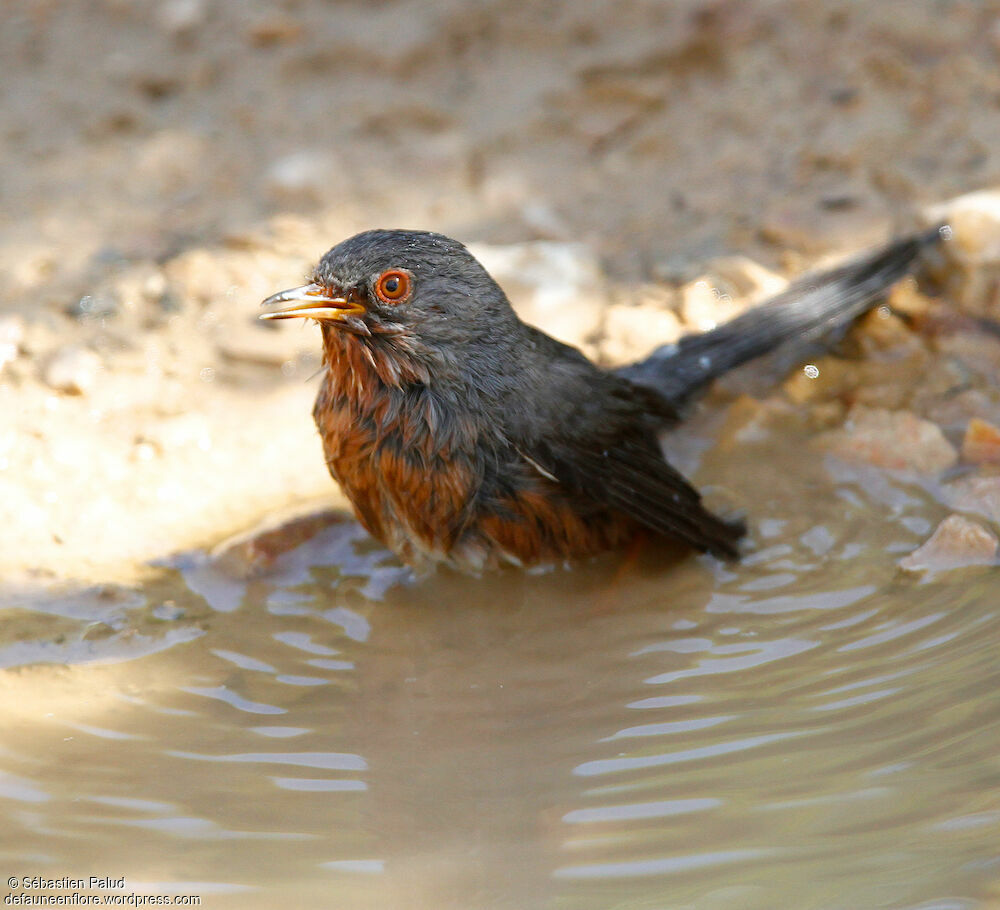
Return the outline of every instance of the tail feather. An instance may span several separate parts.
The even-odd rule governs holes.
[[[884,291],[909,272],[922,249],[937,242],[942,236],[941,227],[899,240],[877,251],[825,272],[809,274],[797,280],[782,293],[719,327],[702,334],[685,337],[676,344],[657,349],[646,359],[618,370],[619,374],[635,383],[653,388],[677,407],[682,406],[715,378],[736,367],[792,341],[805,343],[817,341],[867,311]]]

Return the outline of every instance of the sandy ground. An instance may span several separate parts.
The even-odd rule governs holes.
[[[299,283],[315,258],[336,241],[364,227],[399,226],[436,229],[474,243],[528,316],[609,361],[640,355],[651,343],[729,315],[697,281],[702,275],[741,305],[825,256],[863,248],[921,220],[921,209],[975,189],[1000,185],[1000,3],[947,0],[676,2],[368,2],[163,0],[159,2],[7,0],[2,11],[0,117],[4,165],[0,182],[0,571],[7,592],[71,581],[128,579],[148,560],[213,541],[301,502],[339,502],[326,474],[309,415],[319,348],[314,328],[256,323],[256,303],[272,291]],[[986,230],[970,222],[947,274],[957,300],[984,313],[996,305],[992,271],[1000,255],[988,213]]]

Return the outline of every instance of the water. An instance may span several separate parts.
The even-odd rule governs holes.
[[[901,908],[947,910],[994,907],[1000,902],[1000,637],[994,568],[965,569],[922,581],[899,573],[895,560],[925,538],[944,511],[931,489],[881,473],[837,466],[810,449],[808,427],[793,423],[735,447],[719,427],[693,427],[678,454],[704,449],[699,479],[754,516],[753,552],[736,565],[654,549],[539,575],[507,572],[478,581],[445,574],[415,581],[351,521],[340,521],[279,559],[271,573],[244,583],[197,557],[156,570],[138,591],[108,590],[6,610],[0,656],[4,735],[0,749],[0,858],[8,876],[125,876],[127,891],[201,895],[206,907],[593,908]]]

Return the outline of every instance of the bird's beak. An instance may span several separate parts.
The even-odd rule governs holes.
[[[366,311],[360,303],[341,296],[331,296],[327,289],[314,283],[282,291],[271,296],[262,302],[261,307],[274,307],[279,304],[291,304],[260,314],[259,318],[263,320],[297,318],[296,317],[344,321],[362,314]]]

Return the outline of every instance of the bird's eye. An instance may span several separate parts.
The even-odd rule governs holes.
[[[392,269],[381,274],[375,285],[376,295],[386,304],[397,304],[409,296],[412,284],[411,277],[408,272],[398,269]]]

